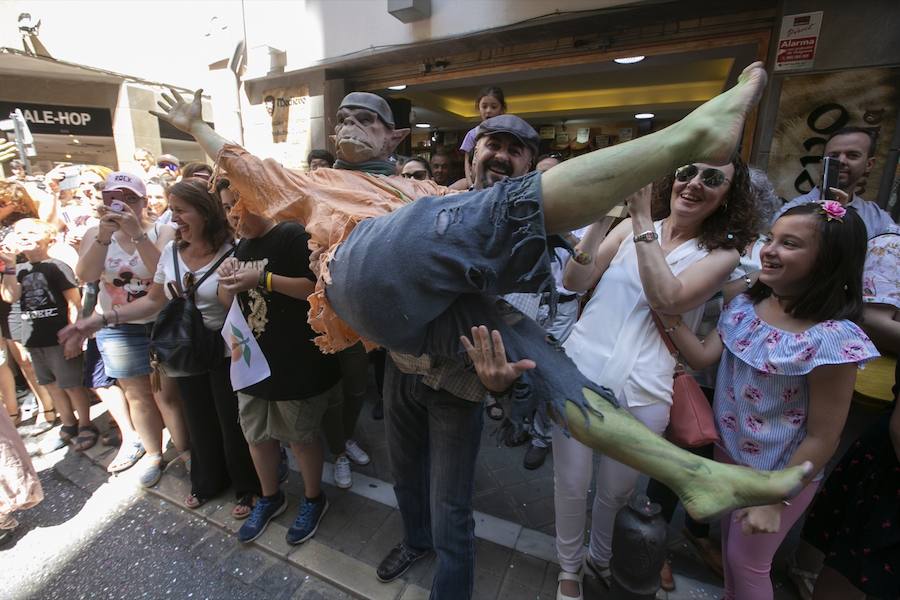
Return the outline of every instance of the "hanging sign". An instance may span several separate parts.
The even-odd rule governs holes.
[[[779,71],[809,69],[813,66],[822,19],[823,11],[784,16],[779,37],[774,70]]]

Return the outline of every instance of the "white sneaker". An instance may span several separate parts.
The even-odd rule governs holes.
[[[350,439],[345,442],[346,455],[355,463],[362,466],[370,463],[370,457],[358,444],[355,440]]]
[[[333,474],[335,485],[340,488],[347,489],[352,486],[352,476],[350,462],[347,456],[340,456],[335,461],[333,470]]]

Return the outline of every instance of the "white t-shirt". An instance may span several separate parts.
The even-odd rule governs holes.
[[[217,273],[212,273],[203,283],[196,292],[194,300],[197,307],[202,313],[205,326],[211,330],[221,330],[227,314],[227,308],[221,305],[217,297],[218,277]],[[163,286],[167,297],[172,298],[168,285],[171,281],[174,286],[175,276],[174,263],[172,254],[175,242],[173,241],[167,244],[162,251],[154,278],[154,282]],[[188,272],[193,273],[195,281],[203,277],[222,255],[233,247],[230,242],[226,242],[220,248],[213,259],[201,268],[194,271],[189,269],[179,255],[179,270],[182,279],[181,283],[184,288],[185,276]]]

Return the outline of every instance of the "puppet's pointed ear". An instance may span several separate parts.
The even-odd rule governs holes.
[[[391,135],[388,143],[387,154],[393,153],[396,149],[399,144],[409,135],[411,130],[408,127],[403,129],[396,129],[391,132]]]

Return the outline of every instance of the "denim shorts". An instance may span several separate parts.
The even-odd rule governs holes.
[[[152,324],[123,324],[112,327],[106,327],[100,330],[96,335],[97,344],[103,360],[105,372],[108,377],[116,379],[137,377],[147,375],[151,373],[149,341],[152,328]]]
[[[459,336],[470,335],[471,326],[483,325],[500,331],[510,361],[532,358],[539,367],[522,375],[522,389],[529,389],[513,407],[511,416],[520,427],[536,408],[552,406],[563,416],[566,401],[573,401],[585,412],[589,409],[582,388],[589,388],[615,403],[612,393],[583,376],[556,340],[498,296],[510,293],[556,293],[551,268],[553,255],[544,226],[540,173],[504,181],[487,189],[449,196],[421,198],[389,214],[360,222],[328,263],[332,281],[326,288],[326,295],[335,312],[360,335],[393,351],[417,356],[425,354],[466,360]]]

